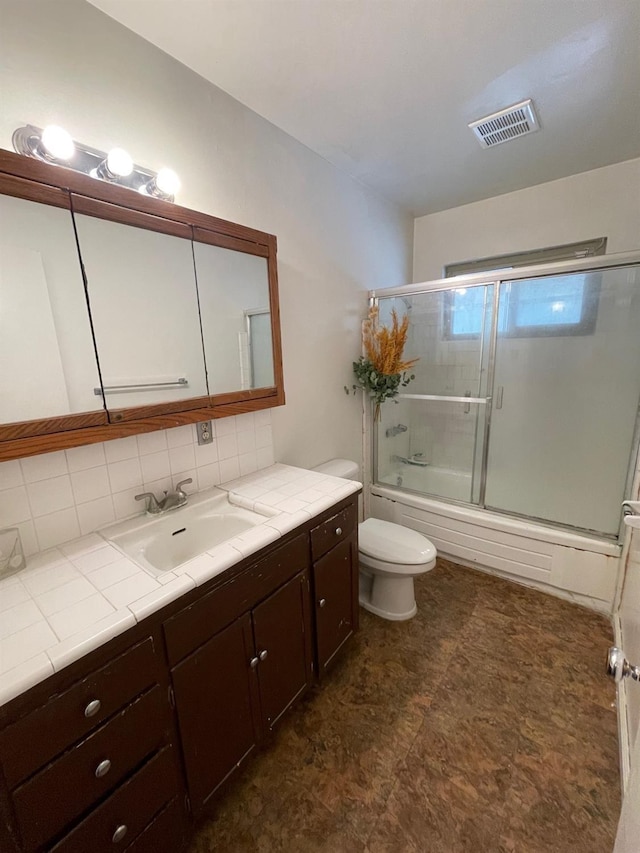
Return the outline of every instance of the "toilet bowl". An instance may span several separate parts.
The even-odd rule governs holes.
[[[436,550],[434,545],[420,533],[404,526],[374,518],[370,518],[358,525],[360,574],[359,581],[359,602],[363,608],[383,618],[394,621],[411,619],[417,612],[414,590],[414,578],[433,569],[436,562]],[[350,460],[335,459],[318,466],[312,470],[349,479],[357,479],[358,465]]]

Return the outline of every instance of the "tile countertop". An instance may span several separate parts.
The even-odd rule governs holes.
[[[245,508],[279,513],[265,519],[263,523],[160,576],[152,576],[95,532],[29,558],[25,569],[0,581],[0,706],[131,627],[152,613],[302,524],[361,488],[361,483],[277,463],[270,467],[216,487],[228,492],[230,502]]]

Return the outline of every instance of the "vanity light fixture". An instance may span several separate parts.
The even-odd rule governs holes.
[[[156,177],[139,189],[141,193],[146,194],[163,199],[173,198],[181,185],[178,175],[172,170],[168,168],[161,168]]]
[[[113,148],[108,153],[73,140],[69,133],[57,125],[50,125],[43,129],[30,125],[26,125],[15,130],[12,137],[13,147],[17,153],[53,164],[67,167],[95,178],[107,181],[152,196],[172,202],[181,185],[178,176],[173,170],[165,168],[156,173],[136,165],[129,154],[123,148]]]
[[[125,178],[131,175],[134,169],[133,161],[128,152],[121,148],[114,148],[109,151],[107,156],[99,165],[91,175],[109,181],[116,181],[121,178]]]
[[[36,148],[43,158],[48,159],[68,161],[72,158],[75,153],[75,146],[72,138],[69,133],[62,128],[56,125],[50,125],[45,127],[37,144]]]

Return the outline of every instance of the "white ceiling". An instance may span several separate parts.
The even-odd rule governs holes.
[[[95,6],[150,41],[360,181],[418,216],[640,156],[640,0],[90,0]],[[482,151],[466,124],[529,96],[534,100],[543,131]]]

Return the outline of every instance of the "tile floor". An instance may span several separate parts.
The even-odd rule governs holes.
[[[361,611],[361,631],[321,689],[315,689],[287,718],[273,744],[253,761],[218,804],[214,818],[202,825],[188,853],[270,853],[274,851],[344,853],[607,853],[613,848],[620,798],[614,685],[604,676],[604,658],[612,637],[608,621],[588,611],[546,595],[440,560],[435,570],[417,581],[418,615],[409,623],[388,623]]]

